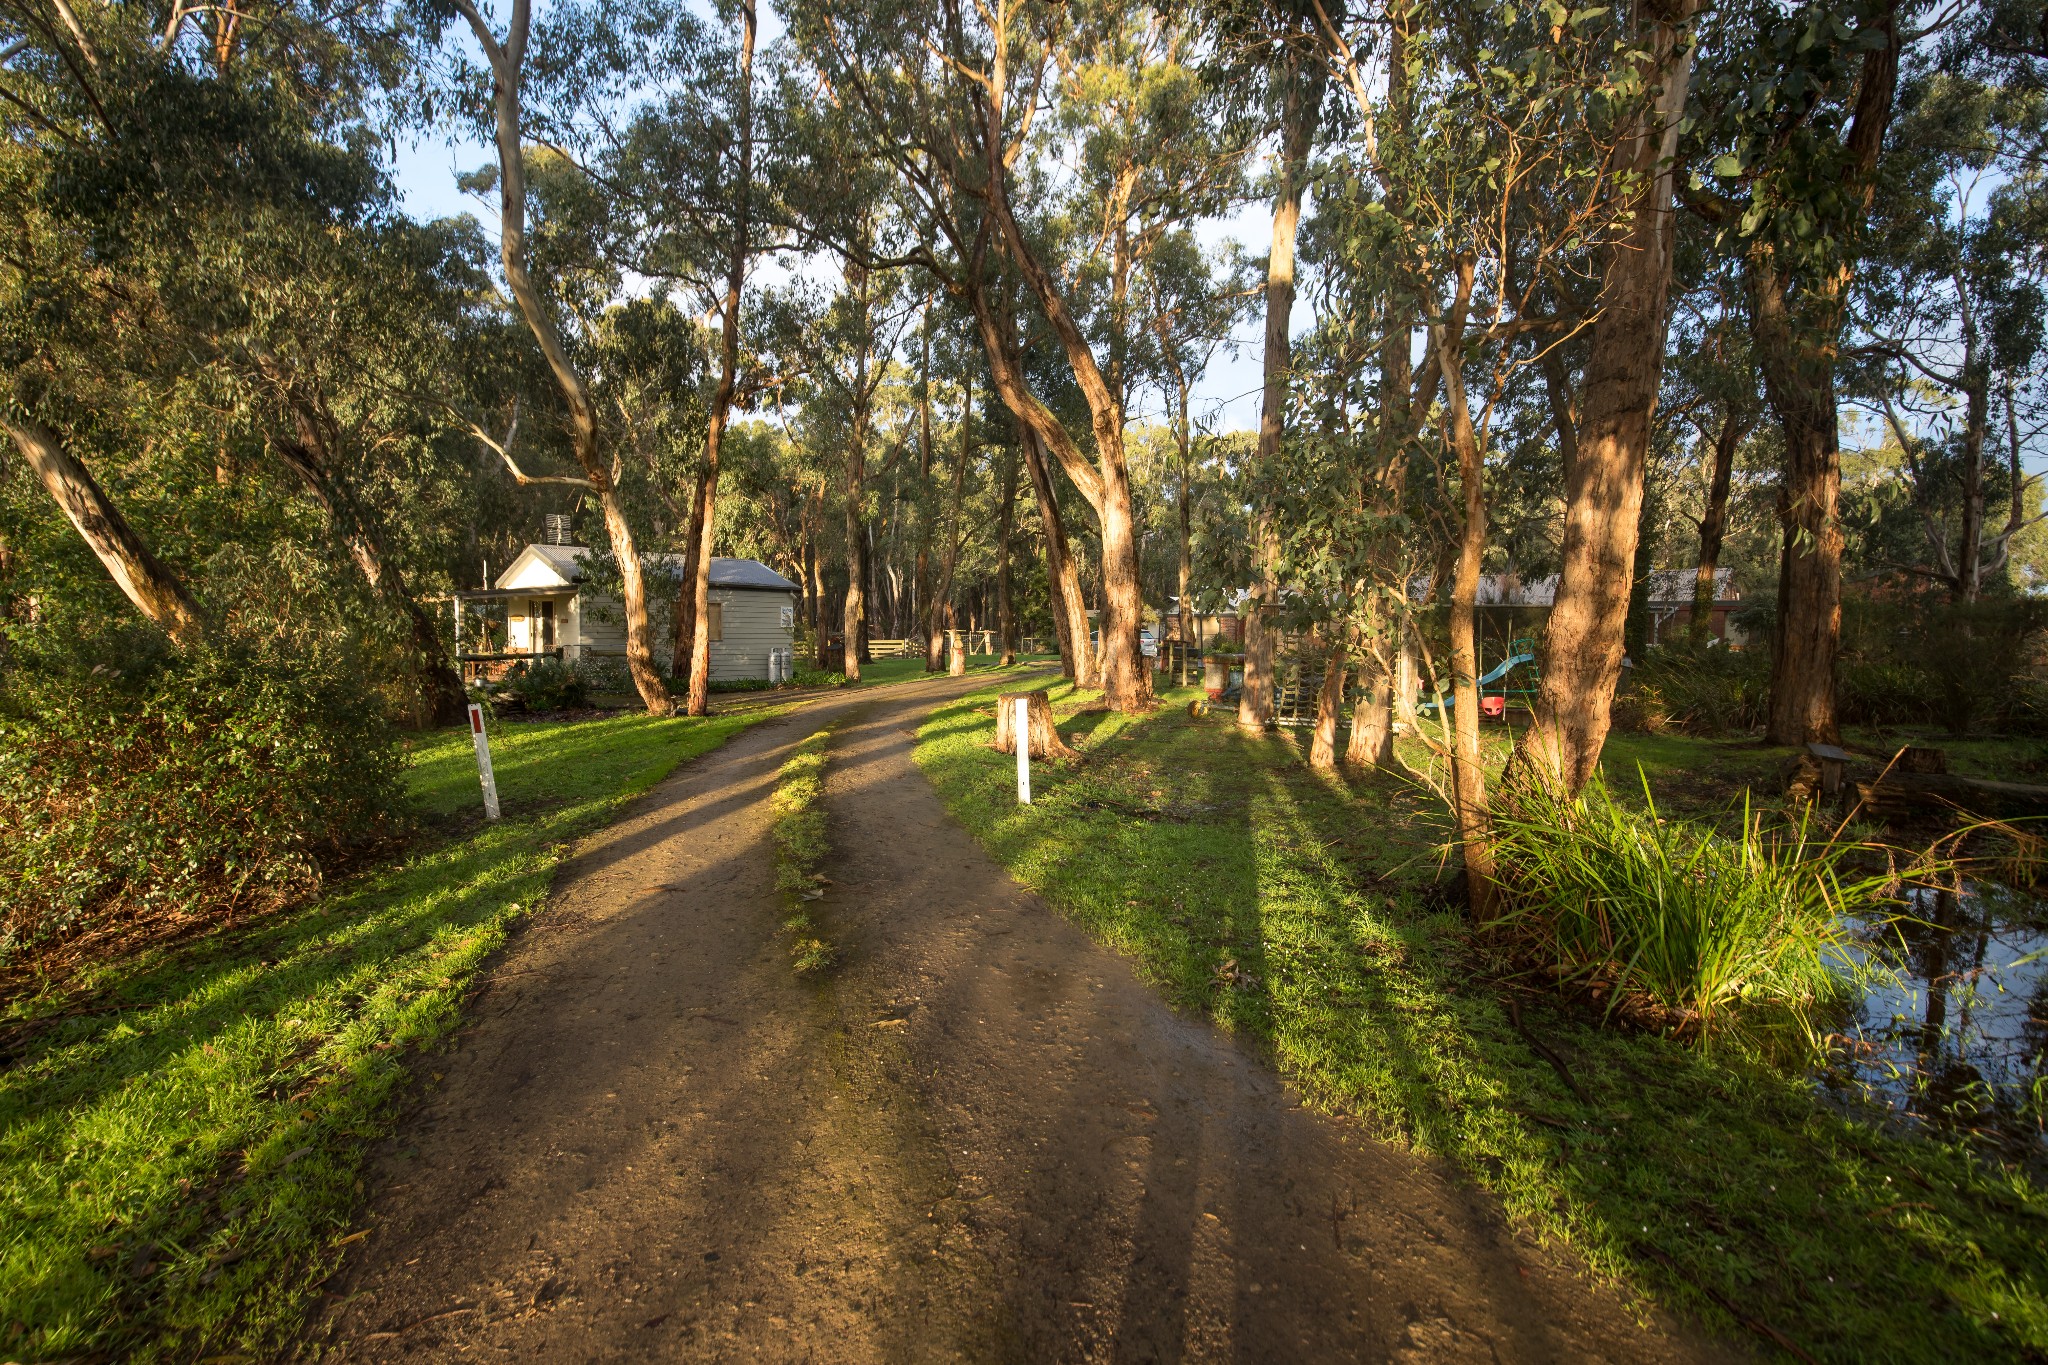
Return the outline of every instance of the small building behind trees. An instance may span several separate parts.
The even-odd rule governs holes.
[[[550,656],[581,663],[625,657],[624,614],[618,597],[591,581],[591,549],[574,544],[536,543],[527,545],[487,591],[456,594],[466,606],[503,603],[505,637],[491,652],[507,656]],[[769,678],[770,651],[793,649],[800,588],[766,565],[751,559],[715,557],[709,573],[710,678],[714,683]],[[650,611],[655,639],[667,639],[674,590],[658,591],[657,584],[680,582],[683,571],[681,555],[643,555],[650,579]]]

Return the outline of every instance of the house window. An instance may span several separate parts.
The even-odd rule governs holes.
[[[709,642],[721,642],[723,637],[723,603],[711,602],[707,606],[708,614],[707,629]]]
[[[794,628],[795,610],[793,605],[784,604],[780,609],[780,627],[786,630]]]

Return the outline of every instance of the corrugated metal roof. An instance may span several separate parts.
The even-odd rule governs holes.
[[[751,559],[728,557],[713,557],[708,584],[714,588],[767,590],[800,593],[801,588],[766,565]],[[567,581],[579,581],[585,575],[578,558],[590,553],[588,547],[534,543],[525,550],[543,559]],[[650,554],[642,557],[646,562],[680,574],[684,557],[676,554]]]
[[[800,593],[799,586],[758,561],[740,558],[713,557],[708,579],[712,587],[774,590]]]

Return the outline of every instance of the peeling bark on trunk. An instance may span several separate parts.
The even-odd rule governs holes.
[[[31,418],[0,418],[0,423],[55,502],[125,596],[182,650],[200,644],[205,632],[197,606],[179,578],[148,549],[81,462],[66,449],[60,434]]]
[[[1047,542],[1047,561],[1051,608],[1060,641],[1063,671],[1079,688],[1095,686],[1095,672],[1082,590],[1053,485],[1053,474],[1035,431],[1019,420],[1018,429],[1027,468],[1030,474]]]
[[[1561,570],[1555,601],[1543,634],[1541,676],[1533,722],[1516,748],[1513,770],[1574,795],[1594,775],[1610,724],[1611,702],[1619,680],[1654,410],[1666,347],[1673,241],[1672,196],[1673,160],[1689,79],[1692,50],[1683,33],[1698,0],[1682,0],[1655,22],[1644,79],[1658,94],[1638,116],[1621,154],[1638,187],[1629,204],[1634,219],[1628,235],[1608,255],[1590,347],[1567,482]]]
[[[1348,671],[1347,653],[1342,638],[1332,638],[1329,643],[1322,681],[1318,693],[1317,709],[1309,758],[1309,767],[1320,770],[1331,770],[1336,766],[1336,732],[1341,716],[1343,695]]]

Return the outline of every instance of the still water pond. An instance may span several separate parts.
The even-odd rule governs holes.
[[[1977,883],[1958,891],[1917,890],[1899,922],[1859,928],[1856,949],[1878,970],[1839,1040],[1843,1045],[1827,1078],[1840,1089],[1860,1093],[1908,1121],[1975,1138],[2030,1164],[2048,1157],[2048,950],[2048,902],[1990,883]]]

